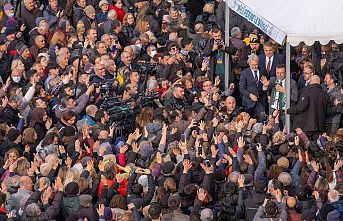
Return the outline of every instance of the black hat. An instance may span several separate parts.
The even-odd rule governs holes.
[[[81,195],[79,196],[80,204],[82,207],[86,207],[90,204],[92,203],[92,196],[90,195]]]
[[[17,48],[17,49],[20,55],[21,54],[28,48],[25,44],[19,44]]]
[[[63,136],[67,137],[72,136],[74,136],[76,131],[75,132],[75,128],[71,126],[66,126],[63,131]]]
[[[72,182],[68,183],[65,187],[65,192],[68,197],[68,195],[71,196],[76,196],[79,192],[79,187],[77,183],[75,182]]]
[[[175,167],[174,163],[171,161],[166,161],[168,162],[164,162],[162,165],[162,169],[161,167],[162,172],[164,175],[168,175],[172,173],[174,171]]]
[[[15,34],[17,31],[17,27],[15,26],[7,26],[4,33],[5,36],[10,36],[8,35]]]
[[[142,204],[144,204],[142,200],[143,199],[137,198],[135,199],[133,199],[132,202],[138,210],[139,209],[144,205]]]
[[[20,131],[16,129],[12,129],[14,128],[10,129],[7,135],[8,140],[12,142],[16,140],[20,135]]]

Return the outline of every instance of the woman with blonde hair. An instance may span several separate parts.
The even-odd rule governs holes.
[[[25,68],[24,64],[21,60],[17,59],[15,61],[14,59],[11,65],[11,69],[12,71],[14,70],[18,70],[23,77],[24,71],[25,73]]]
[[[122,30],[123,34],[128,38],[126,39],[132,39],[134,37],[135,23],[135,19],[133,14],[131,13],[126,13],[123,19],[123,23]]]
[[[146,31],[150,31],[150,28],[148,20],[147,20],[143,18],[139,20],[136,27],[134,31],[134,36],[138,37],[142,34],[148,32]]]

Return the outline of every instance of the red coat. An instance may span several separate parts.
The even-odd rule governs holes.
[[[117,7],[111,4],[110,3],[109,8],[111,11],[112,9],[116,11],[117,15],[117,19],[121,22],[123,22],[123,19],[126,13],[126,12],[125,10],[121,8],[117,8]]]

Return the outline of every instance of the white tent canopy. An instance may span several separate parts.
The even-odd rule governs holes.
[[[291,45],[296,46],[302,41],[307,45],[312,45],[315,41],[319,41],[322,44],[327,44],[331,39],[339,43],[343,43],[343,27],[342,23],[343,19],[343,0],[289,0],[285,1],[265,0],[226,0],[227,3],[232,9],[232,5],[242,3],[252,10],[256,15],[265,19],[287,36],[287,40]],[[251,16],[249,12],[242,17],[251,18]],[[244,11],[241,7],[241,12]]]

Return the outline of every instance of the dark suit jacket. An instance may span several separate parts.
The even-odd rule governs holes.
[[[291,106],[293,106],[297,103],[298,99],[298,93],[299,95],[297,84],[292,78],[290,83],[291,87]],[[267,92],[268,96],[271,96],[270,105],[274,103],[273,96],[276,84],[275,85],[275,81],[278,79],[276,77],[272,77],[269,82],[269,87],[268,85]],[[284,84],[283,86],[285,86]]]
[[[327,113],[327,106],[329,98],[327,93],[317,84],[311,85],[305,88],[300,95],[298,103],[294,106],[288,109],[286,113],[293,115],[298,115],[301,119],[300,125],[294,125],[300,127],[306,132],[315,132],[320,131],[318,132],[324,131],[325,127],[325,120]]]
[[[240,77],[239,90],[242,95],[242,106],[246,108],[247,109],[252,108],[254,107],[256,102],[252,101],[249,96],[250,92],[251,93],[258,97],[258,100],[261,100],[263,95],[263,89],[262,84],[260,81],[256,84],[253,74],[250,68],[248,68],[243,71],[242,72]],[[259,78],[261,78],[262,74],[260,70],[260,74]]]
[[[284,64],[284,58],[281,54],[275,53],[273,59],[271,66],[271,69],[269,74],[267,73],[266,66],[266,57],[264,54],[260,54],[259,57],[259,69],[263,74],[264,75],[269,79],[272,77],[276,77],[276,67],[280,64]]]

